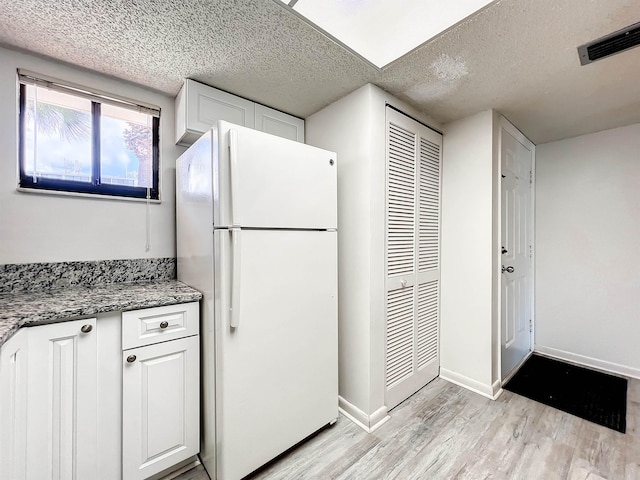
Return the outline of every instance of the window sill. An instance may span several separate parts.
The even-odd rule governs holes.
[[[122,201],[127,202],[147,203],[147,201],[151,204],[162,204],[162,199],[155,199],[137,198],[120,196],[104,195],[92,193],[68,192],[64,191],[40,189],[31,188],[17,187],[16,189],[18,192],[42,195],[51,195],[69,197],[79,197],[91,199],[102,200]]]

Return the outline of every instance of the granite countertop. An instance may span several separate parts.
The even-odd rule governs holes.
[[[202,296],[200,292],[176,280],[131,283],[115,283],[97,286],[83,287],[79,286],[49,291],[0,294],[0,347],[21,327],[62,321],[84,316],[115,311],[125,311],[198,301]]]

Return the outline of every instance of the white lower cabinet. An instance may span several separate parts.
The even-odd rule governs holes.
[[[10,480],[26,479],[26,420],[27,404],[27,333],[22,329],[5,343],[0,350],[0,478]]]
[[[97,478],[97,355],[96,318],[91,318],[29,328],[28,349],[27,448],[27,478],[40,480]]]
[[[123,351],[123,478],[129,480],[143,480],[197,454],[199,449],[199,336],[193,336]]]
[[[122,315],[117,311],[90,318],[19,329],[0,349],[0,480],[94,480],[143,480],[171,468],[197,454],[199,450],[199,339],[197,328],[186,330],[191,335],[122,352]],[[198,303],[153,308],[135,311],[145,318],[155,315],[182,315],[186,325],[198,324]],[[126,361],[133,354],[135,361]]]

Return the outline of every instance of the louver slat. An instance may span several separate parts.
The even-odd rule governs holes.
[[[413,319],[414,291],[413,287],[387,292],[387,325],[386,348],[386,384],[388,389],[413,373],[414,323]]]
[[[421,138],[420,145],[420,168],[419,191],[418,240],[418,271],[426,271],[438,268],[439,236],[440,160],[440,146]]]
[[[438,281],[435,280],[418,286],[417,339],[417,369],[421,368],[433,360],[437,358],[438,352]]]
[[[388,186],[387,233],[387,267],[388,275],[406,274],[414,272],[415,238],[415,191],[416,181],[415,177],[416,135],[390,122],[389,129]]]

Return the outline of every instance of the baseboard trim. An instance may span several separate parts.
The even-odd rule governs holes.
[[[340,396],[339,395],[338,400],[339,412],[368,433],[372,433],[387,421],[390,419],[386,406],[381,407],[370,415],[367,414]]]
[[[501,380],[497,380],[492,384],[491,388],[492,390],[492,399],[495,400],[503,393],[502,384]]]
[[[502,392],[501,383],[499,380],[490,385],[479,382],[456,372],[440,367],[440,378],[474,392],[492,400],[496,400]]]
[[[596,369],[615,374],[633,378],[640,379],[640,369],[635,368],[598,359],[545,346],[535,345],[534,352],[539,354],[579,365]]]

